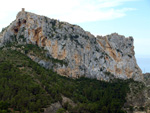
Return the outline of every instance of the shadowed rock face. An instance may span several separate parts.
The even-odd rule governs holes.
[[[68,65],[59,65],[55,67],[55,71],[62,75],[71,77],[75,78],[83,76],[91,78],[95,78],[99,80],[104,80],[108,81],[113,77],[125,79],[132,78],[136,80],[141,80],[142,78],[141,70],[138,66],[134,54],[133,37],[126,38],[116,33],[110,35],[104,36],[98,36],[96,37],[89,33],[85,31],[80,27],[76,25],[72,25],[68,23],[52,19],[46,17],[23,11],[18,13],[16,20],[12,22],[10,26],[0,35],[0,39],[1,45],[5,45],[6,43],[15,41],[19,44],[32,44],[37,45],[41,47],[48,51],[49,56],[53,57],[53,58],[66,61]],[[49,68],[48,65],[46,65],[46,68]]]

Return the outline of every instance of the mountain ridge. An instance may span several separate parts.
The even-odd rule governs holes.
[[[76,78],[83,76],[90,78],[95,78],[99,80],[103,80],[108,81],[113,78],[117,78],[126,79],[132,78],[135,80],[141,80],[143,79],[141,70],[138,66],[134,54],[133,37],[126,38],[123,36],[116,33],[111,34],[106,36],[98,36],[96,37],[89,32],[85,31],[80,27],[76,25],[72,25],[66,22],[61,22],[57,20],[48,18],[44,16],[37,15],[29,12],[21,11],[16,15],[16,20],[11,23],[5,30],[3,30],[0,36],[0,45],[2,46],[8,43],[23,44],[32,44],[37,45],[47,51],[46,55],[51,58],[57,59],[63,61],[61,62],[66,62],[67,65],[63,64],[64,65],[57,64],[53,67],[51,62],[46,61],[41,59],[35,60],[37,58],[30,54],[28,54],[28,57],[42,65],[48,69],[52,69],[59,74],[65,76]]]

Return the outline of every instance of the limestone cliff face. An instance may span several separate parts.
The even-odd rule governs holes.
[[[18,13],[15,21],[14,21],[1,33],[0,37],[1,47],[7,43],[11,43],[16,42],[19,44],[33,44],[43,48],[48,51],[48,55],[52,58],[62,60],[67,62],[67,65],[59,65],[55,66],[54,71],[62,75],[71,77],[75,78],[83,76],[91,78],[95,78],[99,80],[105,80],[107,81],[114,77],[124,79],[133,78],[136,80],[142,79],[141,69],[138,66],[134,54],[133,37],[126,38],[116,33],[102,37],[103,36],[94,36],[88,32],[84,31],[81,27],[64,22],[62,22],[42,16],[37,15],[32,13],[22,11]]]

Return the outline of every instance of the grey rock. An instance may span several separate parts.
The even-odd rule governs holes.
[[[56,113],[57,111],[58,110],[63,107],[62,106],[60,103],[61,102],[57,102],[53,104],[50,105],[52,106],[48,106],[50,107],[44,109],[44,113]]]
[[[127,79],[132,78],[135,80],[142,80],[143,78],[141,70],[138,66],[134,54],[134,48],[133,41],[134,41],[132,37],[126,38],[123,36],[116,33],[111,34],[106,36],[98,36],[96,37],[90,33],[85,31],[80,27],[76,25],[72,25],[65,22],[61,22],[57,20],[48,18],[43,16],[41,16],[28,12],[21,11],[18,14],[15,21],[13,21],[3,33],[4,34],[0,34],[0,42],[1,42],[0,46],[12,42],[17,41],[18,44],[32,44],[37,45],[40,47],[44,47],[44,49],[48,51],[49,55],[55,59],[64,60],[62,61],[67,61],[68,66],[62,65],[55,65],[55,71],[61,75],[69,76],[75,78],[83,76],[91,78],[95,78],[99,80],[104,80],[109,81],[111,77],[105,75],[106,72],[109,72],[114,75],[115,78]],[[48,63],[41,59],[34,60],[48,69],[52,68],[52,63]]]

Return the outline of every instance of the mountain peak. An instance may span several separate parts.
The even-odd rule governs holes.
[[[59,20],[47,18],[48,17],[38,15],[24,11],[26,10],[24,9],[17,14],[16,20],[11,23],[4,31],[1,35],[0,38],[1,45],[6,45],[7,43],[24,44],[31,44],[36,45],[43,48],[47,51],[47,55],[51,58],[65,62],[65,64],[53,64],[52,62],[48,62],[42,59],[38,60],[33,59],[32,55],[27,55],[33,60],[34,60],[46,68],[52,69],[61,75],[76,78],[83,76],[91,78],[95,78],[99,80],[103,80],[108,81],[113,78],[117,78],[126,79],[132,78],[136,80],[142,80],[142,74],[141,70],[138,66],[134,54],[134,50],[133,39],[132,37],[126,38],[124,36],[114,33],[110,35],[104,36],[98,36],[96,37],[89,32],[85,31],[80,27],[76,25],[72,25],[66,22],[60,22]]]

